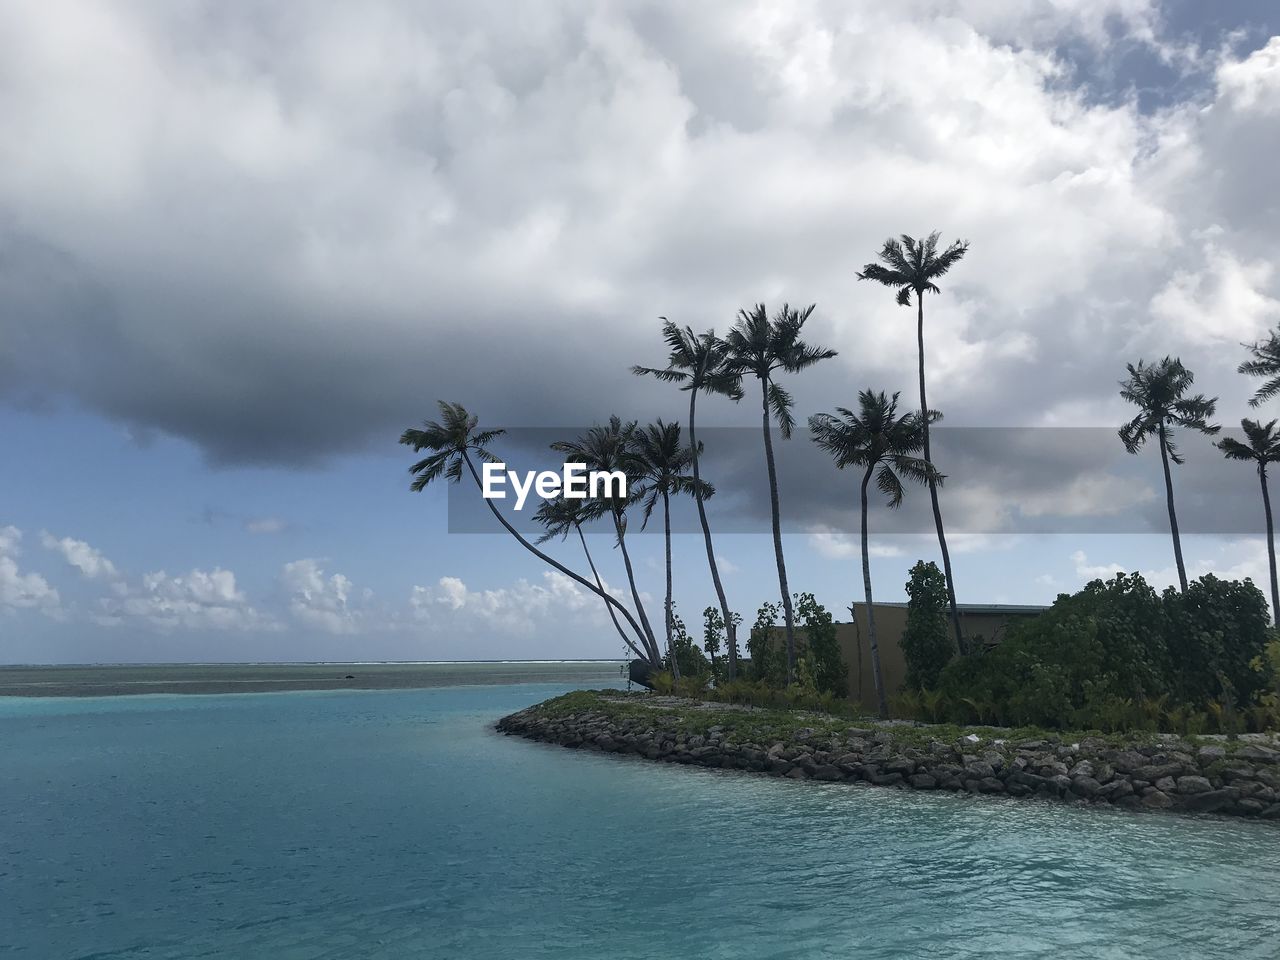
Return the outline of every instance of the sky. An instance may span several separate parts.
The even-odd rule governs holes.
[[[614,658],[623,652],[600,603],[485,524],[472,487],[409,492],[411,453],[396,440],[451,399],[509,434],[494,445],[513,465],[546,465],[535,438],[572,435],[609,417],[681,419],[687,397],[628,368],[664,363],[658,316],[723,333],[753,303],[816,305],[805,336],[839,355],[785,381],[799,418],[854,403],[864,387],[914,394],[915,315],[856,274],[890,235],[940,233],[971,247],[926,306],[930,404],[944,412],[937,452],[961,602],[1047,603],[1093,578],[1136,569],[1160,588],[1176,581],[1157,451],[1126,456],[1113,432],[1130,414],[1116,389],[1126,363],[1180,355],[1229,428],[1251,412],[1242,345],[1280,324],[1280,21],[1273,4],[1070,0],[1018,5],[979,0],[909,0],[900,4],[683,2],[409,3],[0,3],[0,662]],[[750,623],[760,603],[777,597],[756,393],[702,402],[713,525],[730,605]],[[778,445],[789,582],[838,613],[862,598],[855,486],[798,434]],[[1248,465],[1224,464],[1206,437],[1184,436],[1176,478],[1189,572],[1266,581],[1260,495]],[[919,490],[900,513],[872,510],[876,599],[901,600],[909,566],[938,555]],[[694,635],[714,595],[691,504],[678,503],[674,519],[675,602]],[[663,596],[662,538],[651,531],[628,536],[651,617]],[[588,540],[611,590],[626,586],[613,538],[601,529]],[[548,547],[572,568],[586,569],[573,542]]]

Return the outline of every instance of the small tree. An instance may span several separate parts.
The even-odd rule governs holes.
[[[948,598],[945,576],[934,562],[918,561],[911,569],[905,586],[908,597],[907,623],[900,642],[906,663],[906,687],[915,690],[936,688],[942,671],[955,655],[955,648],[947,627],[947,612]]]
[[[754,679],[769,685],[779,687],[785,685],[787,678],[787,662],[785,651],[776,644],[773,636],[781,609],[779,604],[765,602],[759,609],[756,620],[750,632],[748,646]]]
[[[711,605],[704,609],[704,638],[703,647],[711,662],[711,669],[713,677],[719,682],[721,676],[720,665],[718,655],[722,645],[725,625],[721,612]]]
[[[821,692],[827,692],[840,696],[848,695],[848,671],[840,653],[836,628],[831,614],[816,599],[812,593],[802,593],[795,596],[795,608],[796,616],[805,632],[808,649],[806,657],[813,676],[814,686]]]
[[[670,651],[664,662],[665,667],[676,677],[691,678],[704,678],[710,674],[710,663],[690,637],[683,621],[675,611],[674,602],[671,606],[671,615],[672,637]]]

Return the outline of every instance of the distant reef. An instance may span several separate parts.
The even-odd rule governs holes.
[[[1272,737],[1243,734],[1239,740],[1140,733],[1126,735],[1068,734],[1022,729],[859,721],[819,714],[745,708],[717,703],[604,690],[569,693],[505,717],[496,724],[500,732],[576,749],[631,755],[648,760],[742,771],[764,776],[892,788],[1043,799],[1076,805],[1236,816],[1280,823],[1280,744]]]

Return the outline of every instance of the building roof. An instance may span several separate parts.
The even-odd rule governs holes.
[[[987,614],[1036,615],[1049,609],[1049,605],[1013,604],[989,604],[957,603],[957,609],[958,613]],[[881,607],[906,608],[909,604],[905,602],[891,602],[875,601],[874,606]],[[863,602],[854,604],[857,608],[867,605]]]

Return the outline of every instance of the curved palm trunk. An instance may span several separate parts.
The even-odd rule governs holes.
[[[887,698],[884,688],[879,654],[873,602],[868,539],[868,487],[875,464],[868,466],[861,485],[861,547],[864,589],[868,618],[870,657],[878,710],[880,718],[888,718]]]
[[[643,642],[645,635],[633,616],[614,598],[539,549],[516,530],[503,514],[497,509],[492,500],[486,498],[485,502],[501,524],[519,543],[545,563],[602,598],[606,603],[620,612]],[[464,452],[463,457],[478,487],[483,490],[483,484],[469,456]],[[645,658],[656,667],[660,667],[660,658],[655,657],[656,651],[650,651],[650,656]]]
[[[1267,482],[1266,468],[1265,463],[1260,463],[1258,468],[1262,491],[1266,523],[1267,543],[1273,616],[1273,623],[1280,623],[1280,590],[1277,583],[1277,569],[1274,538],[1272,513]]]
[[[769,483],[772,518],[772,530],[784,615],[787,662],[787,685],[794,681],[795,662],[794,619],[785,566],[780,527],[780,512],[777,480],[771,435],[770,413],[768,403],[768,380],[761,379],[763,406],[763,432]]]
[[[602,593],[606,592],[602,580],[594,563],[580,525],[575,523],[575,529],[578,534],[594,580]],[[612,607],[606,602],[605,607],[615,628],[628,647],[642,659],[647,659],[646,655],[638,649],[626,634],[618,620]]]
[[[712,537],[707,518],[701,489],[699,467],[699,453],[695,430],[695,408],[697,389],[690,389],[689,432],[692,455],[692,471],[695,483],[695,497],[706,548],[711,575],[725,625],[728,650],[728,680],[734,680],[737,671],[736,628],[733,621],[722,584],[714,551]]]
[[[943,570],[947,588],[949,609],[958,650],[962,656],[968,654],[968,647],[962,632],[955,595],[954,583],[950,559],[938,497],[936,481],[931,470],[928,484],[934,521],[943,562]],[[916,290],[918,309],[918,362],[920,409],[923,422],[923,451],[925,462],[932,466],[926,390],[923,300],[921,291]]]
[[[1158,429],[1158,436],[1163,468],[1166,492],[1167,506],[1174,549],[1176,566],[1181,590],[1185,594],[1188,586],[1175,508],[1170,466],[1168,456],[1165,427],[1162,422]]]
[[[640,621],[643,626],[643,636],[647,639],[646,647],[650,650],[654,663],[661,669],[661,654],[658,649],[655,636],[641,600],[635,578],[633,567],[625,541],[625,534],[618,511],[613,511],[613,515],[618,544],[623,556],[625,568],[630,588]]]
[[[680,672],[676,654],[673,648],[673,636],[674,632],[671,533],[669,495],[664,489],[663,496],[664,524],[666,589],[665,597],[666,645],[667,655],[670,661],[672,676],[677,682],[680,678]]]

